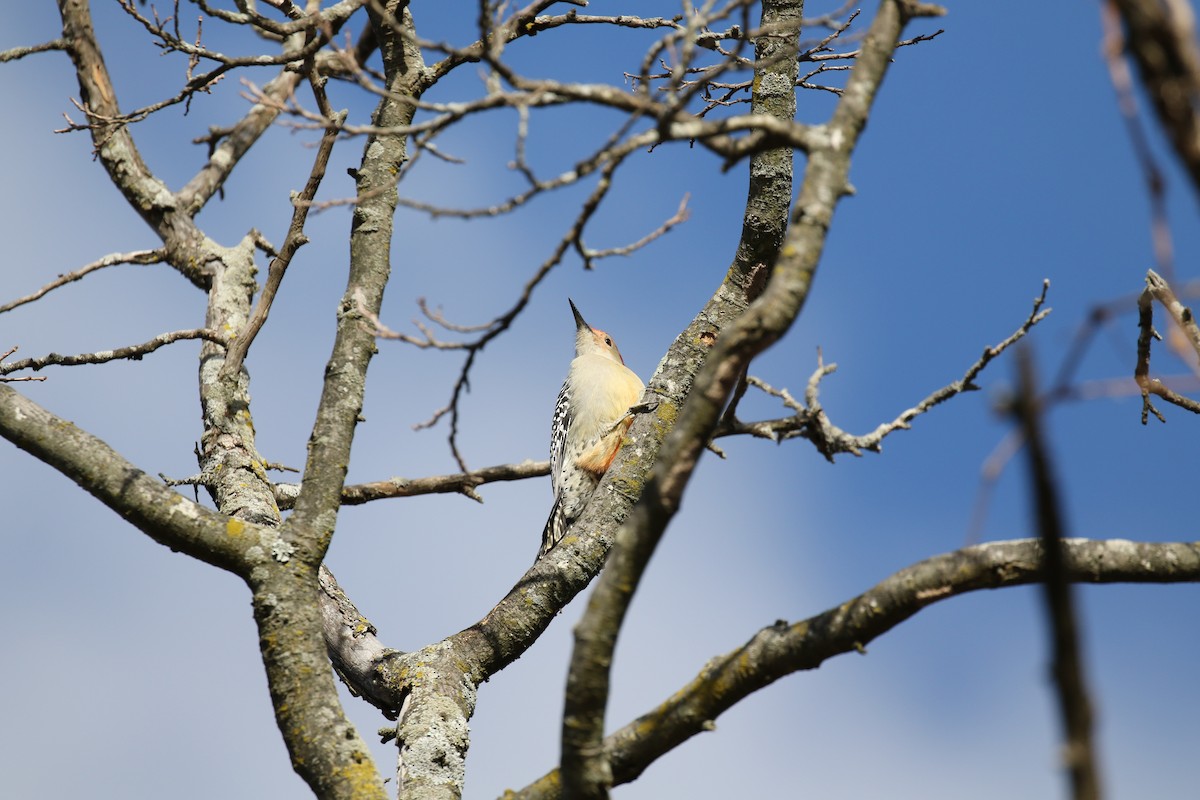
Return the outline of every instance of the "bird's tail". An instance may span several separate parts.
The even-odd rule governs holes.
[[[561,497],[556,497],[542,534],[542,541],[536,560],[541,558],[561,540],[565,534],[569,521]]]

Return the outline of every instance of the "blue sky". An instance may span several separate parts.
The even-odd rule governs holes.
[[[938,40],[898,52],[852,167],[856,195],[841,203],[807,308],[788,336],[751,370],[770,384],[801,390],[821,351],[840,368],[824,382],[823,403],[837,424],[864,433],[952,379],[1023,320],[1046,277],[1054,313],[1029,337],[1046,381],[1093,306],[1136,295],[1152,259],[1147,198],[1101,57],[1096,4],[953,3]],[[7,561],[0,667],[0,770],[13,797],[306,797],[274,728],[246,590],[238,580],[156,545],[45,466],[0,442]],[[705,664],[777,619],[800,620],[845,600],[910,563],[964,545],[985,459],[1008,430],[992,406],[1012,380],[1008,357],[983,374],[983,392],[957,398],[886,441],[883,454],[828,464],[805,442],[723,441],[728,459],[706,458],[642,585],[618,650],[608,720],[616,728],[663,699]],[[986,798],[1062,796],[1041,597],[1033,588],[980,593],[935,605],[857,654],[790,677],[751,698],[615,795],[628,798],[756,796]],[[548,279],[513,329],[483,352],[463,407],[461,446],[472,467],[545,457],[551,407],[571,354],[570,295],[591,323],[614,334],[629,365],[647,379],[668,345],[717,285],[734,252],[744,194],[744,172],[720,173],[712,156],[680,145],[637,156],[625,169],[587,237],[593,247],[621,245],[658,226],[689,193],[691,220],[644,250],[586,273],[570,258]],[[390,646],[412,650],[472,624],[515,582],[533,557],[550,500],[547,480],[484,487],[484,506],[458,497],[425,497],[344,509],[328,563]],[[1113,797],[1174,797],[1196,784],[1199,644],[1187,623],[1200,601],[1200,588],[1103,586],[1078,591],[1105,781]],[[158,244],[92,161],[86,137],[52,134],[78,94],[66,56],[51,53],[0,67],[0,93],[11,110],[0,167],[0,231],[7,246],[3,302],[107,253]],[[1140,426],[1138,399],[1125,395],[1060,406],[1048,418],[1072,536],[1194,541],[1190,496],[1196,421],[1167,407],[1168,425]],[[503,310],[563,232],[586,189],[572,189],[503,219],[462,223],[401,211],[384,321],[404,329],[423,296],[457,322],[481,322]],[[301,466],[346,270],[348,211],[315,215],[267,326],[248,358],[260,450],[269,460]],[[48,382],[20,386],[31,398],[101,437],[150,474],[191,475],[199,432],[195,345],[182,343],[135,363],[47,370]],[[0,351],[19,343],[21,356],[100,350],[203,324],[204,296],[166,268],[126,266],[109,269],[0,318]],[[468,763],[467,798],[488,798],[537,778],[557,759],[558,715],[577,601],[524,657],[481,688]],[[444,429],[411,430],[448,398],[458,358],[385,341],[372,368],[351,481],[454,472]],[[231,246],[253,226],[278,244],[311,161],[311,134],[272,131],[199,220],[212,239]],[[508,169],[515,115],[501,113],[446,137],[441,147],[469,161],[464,167],[427,162],[401,190],[417,199],[474,205],[495,202],[519,184]],[[170,109],[135,130],[147,162],[175,189],[203,162],[204,149],[187,143],[247,106],[230,80],[185,115]],[[649,37],[592,39],[592,30],[535,39],[509,51],[522,70],[612,81],[637,63]],[[183,67],[158,55],[112,3],[96,2],[97,26],[126,109],[173,91]],[[534,120],[529,152],[549,175],[611,129],[611,116],[557,111]],[[1168,181],[1168,207],[1181,279],[1200,253],[1195,195],[1152,132]],[[1090,381],[1131,376],[1137,328],[1131,304],[1097,339],[1079,374]],[[987,541],[1031,535],[1023,474],[1017,462],[1000,476],[980,535]],[[0,32],[0,49],[55,37],[57,14],[44,3],[19,5]],[[452,38],[465,6],[416,0],[413,9],[428,38]],[[321,197],[347,197],[360,143],[338,146]],[[366,739],[384,722],[371,707],[346,700]],[[478,90],[478,70],[469,67],[436,100]],[[822,120],[829,96],[801,94],[801,119]],[[365,119],[370,101],[336,88],[333,103]],[[773,400],[748,398],[745,416],[779,416]],[[594,2],[595,13],[646,12],[645,4]],[[1185,367],[1156,349],[1156,369],[1181,374]],[[395,751],[379,746],[376,757],[386,771]]]

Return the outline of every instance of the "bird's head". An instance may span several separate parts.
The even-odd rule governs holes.
[[[589,326],[569,297],[568,301],[574,316],[577,329],[576,336],[576,357],[591,354],[609,358],[621,364],[625,363],[614,341],[605,331]]]

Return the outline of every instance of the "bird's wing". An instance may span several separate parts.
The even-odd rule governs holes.
[[[565,381],[557,397],[552,423],[552,434],[550,452],[550,471],[553,495],[557,498],[561,474],[563,466],[568,432],[572,421],[568,399],[568,387]]]

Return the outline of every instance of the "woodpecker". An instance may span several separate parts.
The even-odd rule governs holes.
[[[582,512],[604,473],[612,463],[632,420],[628,415],[630,407],[637,403],[644,390],[644,383],[624,363],[616,345],[606,332],[590,327],[569,298],[576,325],[575,356],[557,399],[552,421],[550,451],[551,477],[554,502],[543,532],[539,559],[561,540],[570,522]]]

